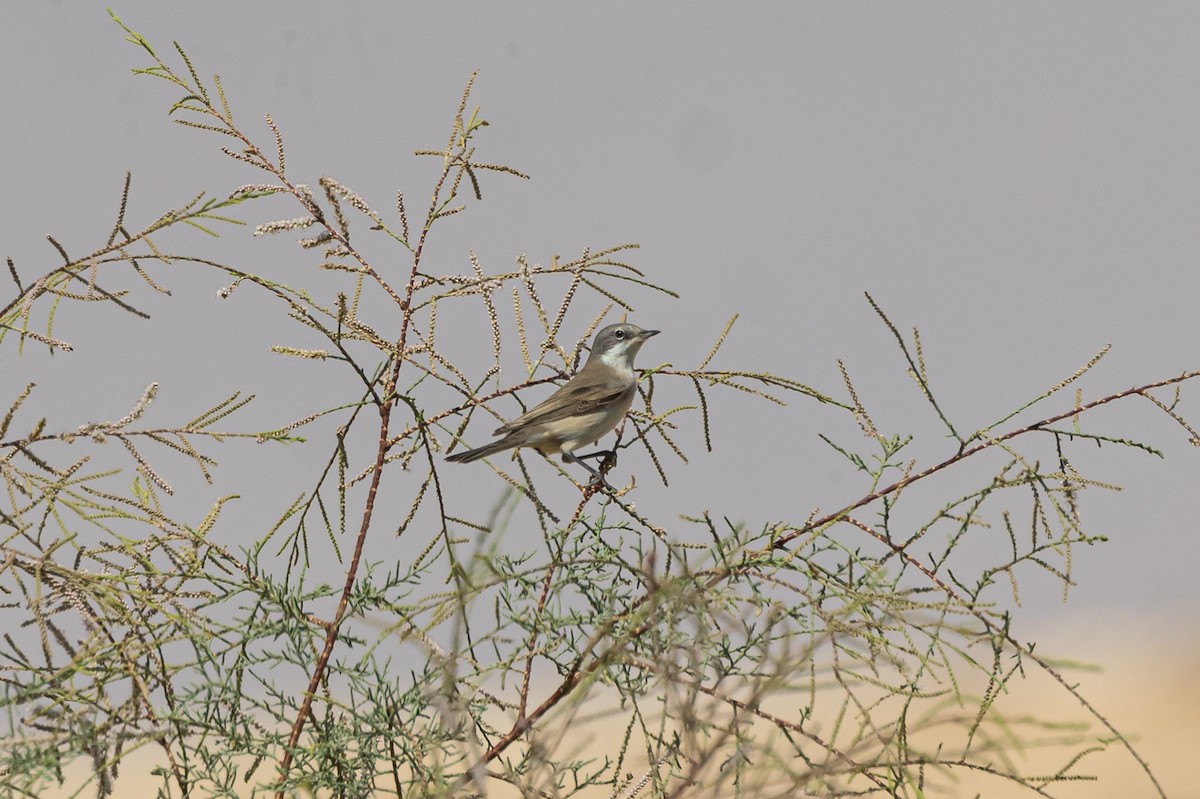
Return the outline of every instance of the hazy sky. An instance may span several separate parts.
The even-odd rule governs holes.
[[[441,146],[463,84],[480,69],[473,98],[491,124],[479,140],[481,158],[515,165],[533,180],[486,176],[484,202],[441,231],[427,271],[463,272],[471,249],[491,271],[506,269],[521,252],[537,263],[627,241],[642,245],[630,260],[683,298],[634,291],[634,322],[665,331],[644,348],[639,364],[696,365],[732,313],[742,317],[715,367],[771,370],[840,394],[836,358],[844,359],[881,429],[935,436],[922,455],[945,458],[930,411],[920,403],[890,337],[862,297],[869,291],[904,331],[919,326],[934,386],[963,430],[981,427],[1068,375],[1110,341],[1114,350],[1084,385],[1086,399],[1197,367],[1195,312],[1200,234],[1200,5],[1192,3],[798,4],[704,6],[684,3],[502,4],[120,2],[114,10],[166,54],[173,38],[185,46],[203,76],[220,73],[236,115],[266,143],[262,113],[270,111],[285,133],[292,176],[308,184],[330,174],[387,210],[396,189],[427,197],[432,166],[411,157],[413,148]],[[205,189],[220,195],[258,176],[219,154],[216,138],[170,124],[168,86],[128,72],[147,63],[98,4],[42,2],[14,6],[1,29],[0,241],[27,276],[53,268],[57,257],[43,237],[52,233],[77,254],[107,237],[125,171],[135,173],[131,215],[143,223]],[[311,372],[265,352],[291,334],[284,318],[246,318],[250,297],[218,301],[216,275],[156,272],[176,296],[144,300],[156,319],[137,322],[105,308],[69,307],[55,329],[78,350],[52,359],[0,353],[4,402],[32,375],[40,382],[39,405],[62,427],[123,415],[147,382],[162,383],[160,420],[188,417],[239,388],[261,396],[255,419],[284,420],[321,406]],[[1160,444],[1168,460],[1079,449],[1075,465],[1091,476],[1125,485],[1122,494],[1085,493],[1084,519],[1112,541],[1075,553],[1076,588],[1064,606],[1053,583],[1032,581],[1025,597],[1033,617],[1098,631],[1121,613],[1193,635],[1198,629],[1197,451],[1145,401],[1107,413],[1103,425]],[[697,429],[681,433],[692,462],[671,465],[671,489],[656,488],[645,456],[623,458],[621,468],[639,473],[639,503],[695,513],[706,508],[756,525],[829,509],[864,492],[861,482],[817,434],[867,446],[842,414],[802,400],[782,410],[729,393],[714,404],[716,454],[703,454]],[[261,242],[239,228],[213,243],[198,235],[179,248],[210,252],[262,273],[291,258],[300,284],[305,268],[288,241]],[[286,485],[311,468],[308,451],[273,454],[268,476]],[[224,466],[206,504],[251,473]],[[481,464],[453,478],[491,492]],[[602,302],[593,296],[568,323],[583,327]],[[480,420],[467,437],[478,445],[491,429]],[[263,222],[272,212],[251,206],[242,218]],[[930,488],[934,497],[953,496],[953,480]],[[233,443],[219,454],[228,461],[242,457]],[[1200,417],[1193,391],[1183,406]]]

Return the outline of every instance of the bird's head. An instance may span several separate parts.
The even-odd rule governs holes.
[[[659,330],[647,330],[629,323],[619,323],[607,326],[598,332],[593,343],[589,359],[596,358],[614,369],[632,371],[635,355],[647,339],[658,334]]]

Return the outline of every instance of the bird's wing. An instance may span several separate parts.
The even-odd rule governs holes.
[[[594,409],[617,399],[631,389],[634,384],[616,387],[602,378],[590,380],[586,375],[577,374],[547,399],[524,414],[497,429],[492,435],[500,435],[518,428],[560,420],[567,417],[585,414]]]

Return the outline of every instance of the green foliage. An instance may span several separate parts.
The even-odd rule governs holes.
[[[584,251],[579,258],[490,272],[471,254],[461,275],[429,275],[423,260],[430,234],[482,196],[491,175],[525,177],[513,168],[475,158],[484,121],[464,90],[444,148],[416,151],[442,163],[423,217],[413,227],[402,192],[388,215],[332,177],[307,186],[287,176],[282,132],[268,114],[271,147],[261,149],[234,119],[219,79],[206,86],[179,45],[182,70],[165,63],[145,39],[116,20],[151,62],[137,73],[165,80],[176,93],[172,118],[233,143],[223,152],[265,175],[219,201],[199,196],[134,232],[126,225],[127,179],[109,241],[85,257],[73,257],[51,240],[63,262],[29,283],[8,263],[16,291],[0,310],[0,343],[71,349],[52,333],[62,301],[102,301],[137,315],[136,297],[104,287],[115,269],[133,270],[154,292],[153,266],[185,260],[228,275],[224,296],[250,285],[261,311],[275,306],[323,342],[321,348],[276,344],[277,354],[313,361],[344,394],[340,402],[263,432],[225,429],[252,398],[237,393],[178,427],[138,427],[156,392],[152,384],[123,419],[63,431],[30,411],[36,388],[16,390],[0,428],[0,468],[6,489],[0,511],[0,678],[8,725],[0,756],[0,785],[12,795],[40,795],[66,780],[67,766],[85,760],[96,794],[111,794],[120,763],[141,747],[158,751],[159,796],[441,796],[482,794],[505,782],[526,795],[954,795],[960,774],[983,773],[1046,796],[1060,782],[1082,779],[1083,758],[1112,745],[1133,748],[1030,643],[1015,637],[1004,598],[1031,571],[1070,583],[1072,549],[1101,539],[1085,531],[1077,507],[1085,489],[1106,487],[1076,466],[1098,443],[1158,451],[1119,434],[1084,429],[1084,417],[1105,404],[1143,397],[1196,437],[1179,412],[1178,389],[1194,372],[1091,400],[1049,406],[1103,355],[1010,414],[969,434],[938,402],[918,334],[906,338],[872,299],[912,379],[951,443],[942,459],[919,463],[913,434],[879,430],[845,367],[843,398],[773,374],[710,367],[734,320],[694,370],[662,365],[642,372],[641,397],[606,468],[629,446],[646,450],[664,484],[683,453],[682,432],[710,442],[711,390],[726,387],[783,405],[785,396],[815,400],[848,420],[842,433],[821,436],[862,475],[865,494],[837,511],[751,529],[707,513],[669,522],[630,501],[637,486],[584,485],[565,472],[535,481],[526,453],[491,469],[510,490],[483,521],[448,486],[443,454],[491,424],[470,421],[524,401],[526,389],[558,380],[578,362],[584,341],[616,307],[632,308],[626,292],[669,292],[625,260],[631,244]],[[314,447],[315,479],[244,552],[222,546],[224,496],[193,521],[168,517],[161,497],[174,488],[152,463],[165,449],[185,455],[207,480],[215,441],[246,439]],[[254,235],[298,233],[314,267],[342,281],[330,297],[197,256],[169,255],[154,242],[183,224],[214,234],[228,209],[265,196],[291,198],[299,216],[257,224]],[[1029,671],[1049,675],[1088,709],[1088,724],[1007,716],[1001,702]],[[438,320],[480,313],[490,329],[490,366],[483,372],[455,362]],[[969,462],[991,470],[973,491],[932,503],[910,486]],[[119,440],[137,477],[89,469],[90,456],[64,457],[65,445],[83,447]],[[1057,771],[1025,774],[1015,754],[1034,740],[1061,755]],[[389,471],[405,471],[399,516],[380,511],[380,480]],[[406,270],[381,269],[359,240],[383,240],[406,255]],[[517,346],[525,376],[511,385],[499,380],[502,353]],[[963,553],[999,534],[1009,550],[983,563]],[[370,556],[370,541],[399,537],[407,561]],[[561,518],[542,497],[578,490],[578,504]],[[671,384],[695,393],[695,405],[656,405]],[[314,562],[340,562],[338,583],[329,585]],[[509,306],[517,340],[503,333]]]

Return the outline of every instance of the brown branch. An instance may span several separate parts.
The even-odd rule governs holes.
[[[404,359],[397,354],[393,362],[380,408],[380,424],[376,458],[353,554],[337,609],[327,630],[324,647],[313,669],[309,684],[291,730],[285,752],[279,766],[279,786],[276,793],[277,799],[284,799],[284,785],[306,722],[311,713],[316,692],[324,678],[345,617],[373,516],[377,493],[389,449],[391,412],[396,403],[396,389]],[[449,175],[453,170],[453,162],[447,158],[435,187],[429,211],[413,256],[412,264],[402,301],[336,230],[322,219],[326,227],[372,274],[389,295],[397,301],[403,312],[396,352],[403,354],[412,325],[412,300],[418,280],[420,262],[428,234],[437,218],[441,192]],[[461,119],[475,75],[471,75],[463,95],[447,149],[449,153],[461,128]],[[283,181],[282,171],[272,167],[270,171]],[[465,160],[459,164],[460,177],[463,169]],[[462,141],[465,148],[465,134]]]
[[[901,490],[911,484],[926,478],[980,452],[1009,440],[1031,432],[1036,432],[1056,423],[1117,400],[1134,395],[1144,395],[1153,389],[1182,383],[1200,376],[1200,371],[1190,371],[1171,378],[1128,389],[1085,404],[1073,407],[1067,411],[988,440],[969,448],[961,450],[953,456],[914,475],[910,475],[867,495],[839,510],[794,529],[774,540],[770,548],[781,549],[797,538],[841,519],[851,512],[872,502]]]
[[[373,515],[378,487],[381,479],[386,454],[390,415],[393,404],[388,402],[380,407],[380,432],[374,470],[363,512],[360,528],[342,592],[334,615],[327,628],[324,647],[316,663],[303,699],[290,733],[286,749],[279,767],[280,786],[276,794],[277,799],[284,799],[283,782],[286,778],[318,688],[324,676],[340,631],[340,626],[345,617]]]

